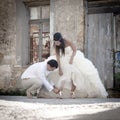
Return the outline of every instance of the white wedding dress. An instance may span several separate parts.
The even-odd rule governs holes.
[[[68,98],[70,97],[71,87],[71,82],[72,80],[76,88],[74,96],[76,98],[87,98],[85,97],[92,98],[106,98],[108,94],[106,91],[104,86],[100,78],[97,70],[91,61],[84,57],[84,54],[80,51],[77,50],[76,54],[73,61],[73,64],[69,64],[69,62],[72,51],[71,47],[66,47],[65,50],[65,55],[61,55],[60,59],[61,63],[61,67],[63,72],[63,76],[59,76],[58,71],[58,69],[51,73],[48,77],[48,78],[54,82],[56,86],[62,90],[61,98]],[[56,59],[56,57],[55,56],[51,56],[46,60],[48,61],[50,59]]]

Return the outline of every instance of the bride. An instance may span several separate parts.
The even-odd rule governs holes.
[[[70,41],[63,38],[61,34],[62,33],[56,32],[53,37],[54,41],[55,55],[49,57],[48,60],[51,59],[56,59],[58,63],[59,67],[59,69],[54,72],[50,74],[49,79],[53,81],[57,87],[61,90],[60,95],[59,97],[59,95],[56,97],[67,98],[73,97],[76,98],[87,98],[85,97],[91,98],[96,97],[102,98],[106,98],[108,95],[102,82],[99,76],[99,74],[97,70],[91,61],[84,57],[84,54],[80,51],[76,50],[76,48],[74,44]]]

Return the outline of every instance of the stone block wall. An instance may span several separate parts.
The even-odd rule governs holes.
[[[15,26],[16,20],[16,7],[15,0],[2,0],[0,4],[0,51],[4,56],[3,60],[1,64],[14,64],[15,62],[15,50],[16,34],[16,24]]]
[[[52,0],[51,3],[51,23],[52,31],[51,29],[52,34],[55,32],[61,32],[64,38],[65,37],[67,39],[71,40],[76,45],[77,49],[83,50],[84,36],[84,5],[83,0]]]
[[[12,69],[11,67],[14,63],[15,65],[15,52],[16,46],[15,48],[16,44],[15,46],[16,40],[16,24],[15,26],[16,18],[16,5],[15,0],[1,0],[0,3],[0,89],[4,89],[4,90],[8,89],[8,88],[10,85],[10,81],[12,73]]]
[[[8,89],[10,85],[11,73],[11,69],[9,65],[1,65],[0,68],[0,89],[8,90],[6,89]]]

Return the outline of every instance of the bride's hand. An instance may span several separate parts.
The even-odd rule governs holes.
[[[70,60],[69,63],[70,64],[72,64],[74,62]]]
[[[62,76],[63,74],[63,73],[60,69],[59,71],[59,75]]]

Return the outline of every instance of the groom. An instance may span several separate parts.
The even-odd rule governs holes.
[[[51,81],[51,83],[47,80],[47,76],[50,75],[48,74],[58,68],[58,64],[56,60],[50,59],[52,60],[47,61],[39,62],[32,65],[27,68],[24,72],[21,77],[22,83],[22,88],[26,90],[27,97],[30,98],[31,98],[34,93],[37,93],[37,90],[40,89],[41,89],[42,85],[44,85],[50,93],[50,91],[52,91],[57,94],[59,93],[59,89],[55,87],[53,83]]]

